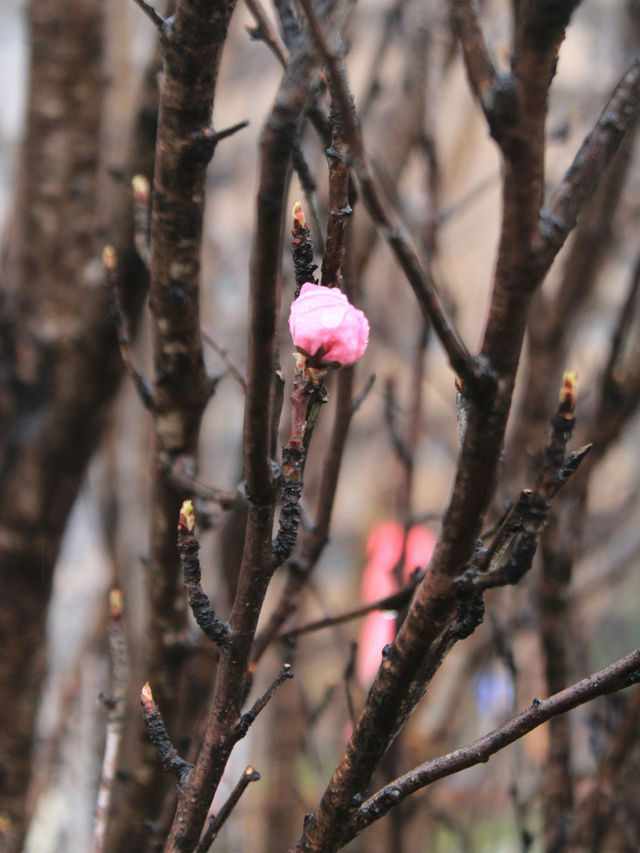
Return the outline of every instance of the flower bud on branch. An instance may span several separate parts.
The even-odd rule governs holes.
[[[324,287],[307,282],[303,286],[297,299],[293,302],[289,319],[289,326],[296,349],[306,358],[309,366],[314,368],[347,366],[352,364],[364,354],[369,340],[369,324],[363,312],[353,306],[339,289]]]

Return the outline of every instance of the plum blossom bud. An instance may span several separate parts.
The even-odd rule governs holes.
[[[289,324],[292,337],[297,350],[314,362],[316,366],[344,366],[352,364],[362,356],[367,346],[369,335],[369,324],[363,312],[351,305],[346,296],[337,288],[330,288],[306,282],[302,287],[298,298],[292,303]]]

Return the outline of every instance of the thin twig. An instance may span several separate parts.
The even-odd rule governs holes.
[[[401,589],[394,593],[369,603],[352,608],[340,614],[312,621],[286,631],[278,635],[279,640],[288,642],[301,635],[337,625],[362,617],[373,611],[379,610],[386,611],[393,611],[401,608],[409,601],[417,585],[423,576],[424,572],[415,572],[411,580]]]
[[[122,595],[119,589],[114,589],[110,592],[109,601],[110,616],[109,627],[109,642],[112,671],[110,696],[103,699],[108,709],[105,747],[97,801],[94,831],[94,853],[101,853],[104,849],[105,835],[112,794],[117,768],[117,758],[124,725],[127,686],[129,674],[129,658],[127,644],[122,622]]]
[[[179,456],[173,462],[166,472],[166,476],[180,491],[191,494],[203,501],[214,503],[224,510],[231,510],[244,500],[241,491],[220,489],[212,486],[196,476],[193,470],[193,459],[189,457]]]
[[[202,334],[203,338],[215,351],[220,357],[242,389],[246,394],[246,380],[242,372],[237,366],[225,348],[218,344],[213,335],[206,327],[202,327]]]
[[[216,816],[212,816],[209,821],[209,825],[202,837],[194,853],[208,853],[220,830],[233,811],[246,789],[251,782],[257,781],[261,778],[260,774],[253,766],[249,765],[246,769],[226,801]]]
[[[287,680],[294,677],[291,664],[285,663],[277,677],[269,688],[254,704],[249,710],[241,715],[237,728],[237,733],[238,739],[243,738],[257,717],[268,703],[280,686]]]

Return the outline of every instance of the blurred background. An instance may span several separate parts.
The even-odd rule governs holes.
[[[640,175],[635,139],[630,140],[548,276],[534,315],[513,411],[492,522],[521,489],[533,486],[563,370],[580,374],[575,447],[605,435],[589,472],[560,497],[547,551],[568,553],[573,571],[562,591],[561,623],[568,649],[568,684],[637,647],[640,624],[639,422],[632,405],[617,428],[605,429],[599,404],[612,338],[639,259]],[[500,225],[500,159],[471,96],[443,3],[432,0],[364,0],[347,10],[347,65],[369,155],[473,351],[481,341]],[[453,375],[424,324],[409,285],[358,202],[353,216],[353,253],[359,305],[371,321],[370,347],[356,368],[355,395],[375,377],[352,422],[333,517],[330,539],[290,627],[337,613],[382,594],[398,559],[398,530],[420,530],[406,569],[426,564],[450,489],[457,453],[456,394]],[[150,484],[150,421],[130,381],[124,379],[71,516],[55,571],[47,637],[47,673],[38,720],[28,853],[90,850],[104,739],[105,711],[97,696],[109,691],[109,658],[106,634],[108,589],[121,585],[133,657],[144,628],[144,564]],[[222,801],[248,762],[260,770],[262,781],[251,786],[217,844],[221,852],[274,853],[287,849],[324,788],[363,701],[374,661],[394,624],[394,613],[302,634],[295,646],[275,645],[260,663],[255,689],[269,685],[282,660],[294,660],[295,673],[234,753],[219,795]],[[280,83],[281,66],[263,41],[249,37],[255,20],[240,3],[225,48],[214,112],[216,130],[249,119],[249,127],[219,145],[209,171],[202,282],[203,327],[216,346],[204,346],[210,372],[226,372],[206,412],[201,433],[200,480],[227,491],[240,484],[243,393],[227,362],[245,370],[248,280],[259,135]],[[378,775],[380,785],[421,762],[460,746],[501,724],[538,695],[547,695],[539,563],[519,586],[489,593],[484,624],[450,654]],[[547,732],[543,726],[490,761],[419,793],[348,847],[360,853],[541,850]],[[635,4],[585,0],[576,11],[561,52],[548,118],[547,179],[549,191],[558,183],[639,44]],[[155,30],[132,1],[105,3],[104,100],[100,125],[102,218],[95,230],[96,258],[115,230],[116,204],[140,86],[155,56]],[[0,5],[0,222],[9,245],[19,175],[29,55],[24,3],[6,0]],[[579,809],[629,700],[622,694],[573,711],[570,719],[571,769]],[[199,507],[209,521],[201,536],[205,588],[223,618],[229,606],[224,578],[237,541],[238,517],[213,505]],[[303,147],[316,184],[317,219],[294,174],[289,201],[303,200],[320,264],[327,211],[327,166],[322,144],[309,127]],[[632,809],[637,782],[620,784],[615,811],[598,851],[640,850],[640,824]],[[312,445],[303,496],[308,521],[314,518],[319,480],[331,430],[335,376]],[[482,2],[484,31],[500,66],[509,67],[512,10],[506,1]],[[293,362],[286,321],[294,283],[288,241],[284,248],[280,360],[289,388]],[[137,363],[150,375],[150,342],[145,310],[134,345]],[[620,369],[638,364],[637,317],[634,313]],[[623,768],[637,773],[638,747],[630,740]],[[264,609],[267,617],[285,581],[278,573]],[[284,406],[280,437],[286,441],[288,413]]]

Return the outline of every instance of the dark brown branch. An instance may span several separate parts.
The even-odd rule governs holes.
[[[186,627],[186,610],[181,606],[184,594],[174,526],[182,501],[189,496],[164,475],[177,458],[191,458],[195,472],[201,418],[216,386],[205,370],[200,323],[200,263],[207,169],[215,135],[210,127],[221,54],[235,0],[223,0],[213,5],[194,0],[179,0],[163,31],[163,68],[151,218],[151,272],[150,302],[156,406],[149,564],[147,575],[150,621],[147,642],[147,671],[152,673],[158,700],[168,716],[180,706],[177,700],[179,660],[167,654],[166,637],[178,635]]]
[[[327,226],[327,236],[321,274],[321,283],[325,286],[342,287],[342,265],[345,248],[345,234],[348,223],[353,211],[349,202],[349,187],[350,181],[346,147],[344,142],[341,112],[339,108],[339,94],[334,92],[333,78],[329,79],[329,89],[331,96],[330,121],[331,127],[331,144],[326,151],[329,167],[329,208]]]
[[[197,843],[206,815],[237,737],[241,706],[245,696],[250,652],[260,611],[274,567],[270,552],[275,500],[271,459],[272,447],[272,384],[275,371],[275,348],[279,301],[278,284],[281,256],[283,216],[291,153],[308,93],[314,63],[307,54],[301,53],[291,59],[261,137],[256,223],[250,269],[249,351],[247,361],[247,386],[243,448],[248,514],[245,541],[235,597],[229,621],[228,653],[221,657],[211,712],[194,770],[180,793],[176,815],[166,848],[167,853],[191,853]]]
[[[248,765],[243,774],[217,815],[211,817],[209,821],[209,825],[202,837],[194,853],[208,853],[217,836],[224,824],[235,808],[247,787],[252,782],[261,780],[260,773],[253,766]]]
[[[446,755],[429,761],[395,780],[370,798],[356,811],[340,841],[345,844],[365,828],[380,818],[406,797],[440,779],[481,763],[487,762],[490,757],[555,716],[565,713],[600,696],[621,690],[640,681],[640,648],[625,657],[545,700],[535,699],[529,707],[506,724],[469,745]]]
[[[482,105],[489,120],[494,106],[492,102],[492,90],[497,80],[497,73],[485,42],[479,22],[474,0],[449,0],[449,8],[454,30],[460,42],[471,89]]]
[[[542,211],[535,250],[542,267],[546,270],[574,227],[579,214],[627,132],[635,122],[640,108],[640,59],[636,59],[622,77],[592,131],[587,135],[570,168]]]
[[[181,505],[178,527],[178,547],[184,578],[184,584],[188,594],[190,608],[198,625],[204,634],[215,644],[220,648],[224,648],[229,629],[228,625],[218,618],[212,609],[208,598],[202,589],[200,565],[198,557],[199,543],[194,532],[195,521],[192,502],[188,500]]]
[[[181,785],[192,770],[192,765],[180,758],[172,744],[158,707],[154,701],[149,682],[142,687],[140,699],[143,717],[148,736],[155,747],[159,759],[165,772],[169,772],[176,776],[177,782]]]

